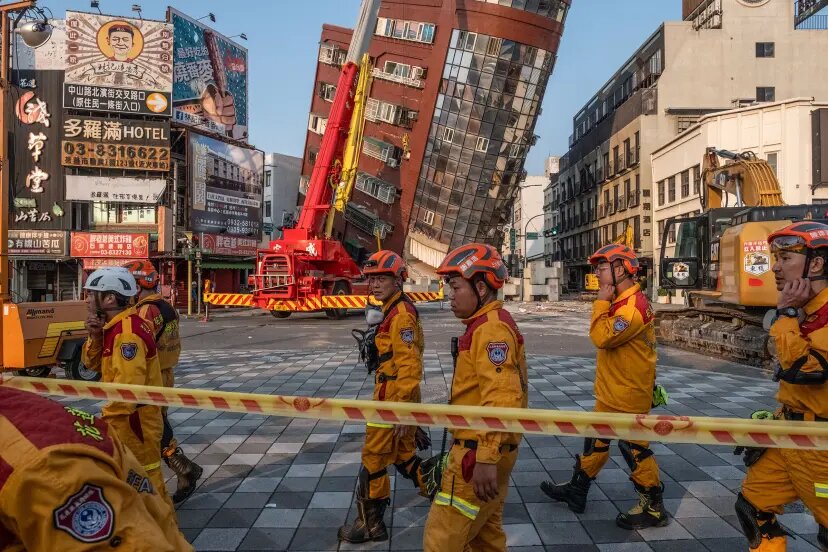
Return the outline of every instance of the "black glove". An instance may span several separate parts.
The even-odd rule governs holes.
[[[734,449],[733,454],[738,456],[743,454],[743,461],[746,467],[750,467],[757,462],[767,449],[760,447],[754,447],[738,446]]]
[[[415,443],[418,450],[421,451],[429,449],[431,446],[431,439],[428,433],[418,426],[415,435]]]

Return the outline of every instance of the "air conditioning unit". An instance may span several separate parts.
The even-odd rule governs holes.
[[[387,165],[392,168],[398,168],[399,166],[399,162],[397,159],[393,158],[389,158],[387,162]]]

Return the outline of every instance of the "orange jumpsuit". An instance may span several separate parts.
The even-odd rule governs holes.
[[[781,514],[785,505],[800,499],[810,511],[821,528],[820,539],[828,550],[828,508],[828,451],[768,448],[756,463],[750,466],[742,487],[742,496],[762,514]],[[795,318],[780,316],[770,329],[771,349],[782,370],[790,370],[801,364],[800,373],[819,373],[827,368],[823,364],[828,357],[828,289],[824,289],[804,306],[806,318],[802,324]],[[810,421],[819,419],[828,422],[828,383],[814,384],[796,384],[780,381],[776,399],[782,404],[781,418]],[[783,549],[770,544],[767,539],[763,539],[759,549]],[[773,521],[775,517],[765,515],[766,521]],[[784,536],[771,541],[784,541]]]
[[[151,329],[132,307],[124,310],[106,324],[103,329],[103,343],[94,347],[89,339],[84,346],[83,361],[88,367],[99,365],[102,373],[102,381],[107,382],[153,386],[163,386],[160,367],[154,339]],[[113,427],[121,440],[135,455],[151,478],[159,493],[167,499],[166,489],[160,466],[161,459],[160,446],[163,429],[161,409],[154,405],[137,405],[132,403],[110,402],[102,408],[102,418]]]
[[[425,527],[424,548],[425,552],[500,551],[506,551],[506,537],[502,527],[502,514],[511,472],[516,461],[522,434],[456,429],[452,431],[452,444],[446,469],[443,473],[441,487],[435,498]],[[449,404],[454,405],[527,408],[527,368],[523,338],[510,314],[503,309],[502,301],[494,301],[483,306],[471,317],[463,321],[467,329],[460,339]],[[488,502],[482,502],[476,497],[471,481],[475,462],[497,465],[498,497]]]
[[[379,354],[380,364],[376,372],[373,400],[401,402],[421,402],[420,385],[423,370],[422,361],[424,339],[416,308],[399,292],[383,304],[384,319],[376,331],[375,342]],[[418,472],[419,462],[416,453],[414,429],[400,439],[394,439],[394,424],[368,423],[362,454],[362,463],[369,479],[367,499],[382,499],[390,497],[390,481],[386,469],[394,464],[403,476],[413,480],[418,487],[422,482]]]
[[[0,386],[0,552],[73,552],[110,549],[137,552],[188,552],[193,550],[178,529],[174,513],[166,500],[162,499],[134,456],[120,441],[107,425],[88,413],[36,395]]]
[[[594,302],[589,336],[597,349],[597,364],[594,388],[596,402],[594,412],[650,413],[656,374],[656,341],[653,323],[654,315],[648,300],[637,284],[622,293],[612,302],[599,300]],[[660,484],[658,468],[647,441],[621,441],[619,446],[631,470],[631,479],[641,487],[650,488]],[[590,478],[595,478],[609,458],[609,440],[597,439],[587,439],[584,455],[579,456],[580,466]]]

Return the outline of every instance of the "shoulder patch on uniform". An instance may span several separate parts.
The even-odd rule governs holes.
[[[134,488],[140,493],[142,492],[150,494],[155,494],[154,488],[148,477],[140,475],[133,470],[130,469],[127,476],[126,482]]]
[[[506,360],[509,348],[508,344],[504,342],[490,342],[486,347],[490,361],[496,366],[502,365]]]
[[[414,340],[414,330],[411,328],[405,328],[400,331],[400,337],[403,342],[408,344],[412,344]]]
[[[137,344],[133,343],[125,343],[121,345],[121,354],[126,360],[131,361],[136,357],[137,353]]]
[[[629,326],[629,322],[621,316],[617,316],[614,321],[613,328],[615,332],[620,333],[627,329]]]
[[[96,543],[111,538],[115,524],[115,517],[113,509],[104,496],[103,490],[97,486],[86,483],[77,493],[73,495],[61,506],[54,510],[54,523],[56,528],[64,531],[77,540],[84,543]]]

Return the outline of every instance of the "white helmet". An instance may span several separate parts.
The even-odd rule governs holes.
[[[90,275],[84,287],[86,290],[102,292],[114,292],[125,297],[133,297],[138,294],[138,290],[136,280],[130,271],[123,267],[104,267],[96,270]]]

